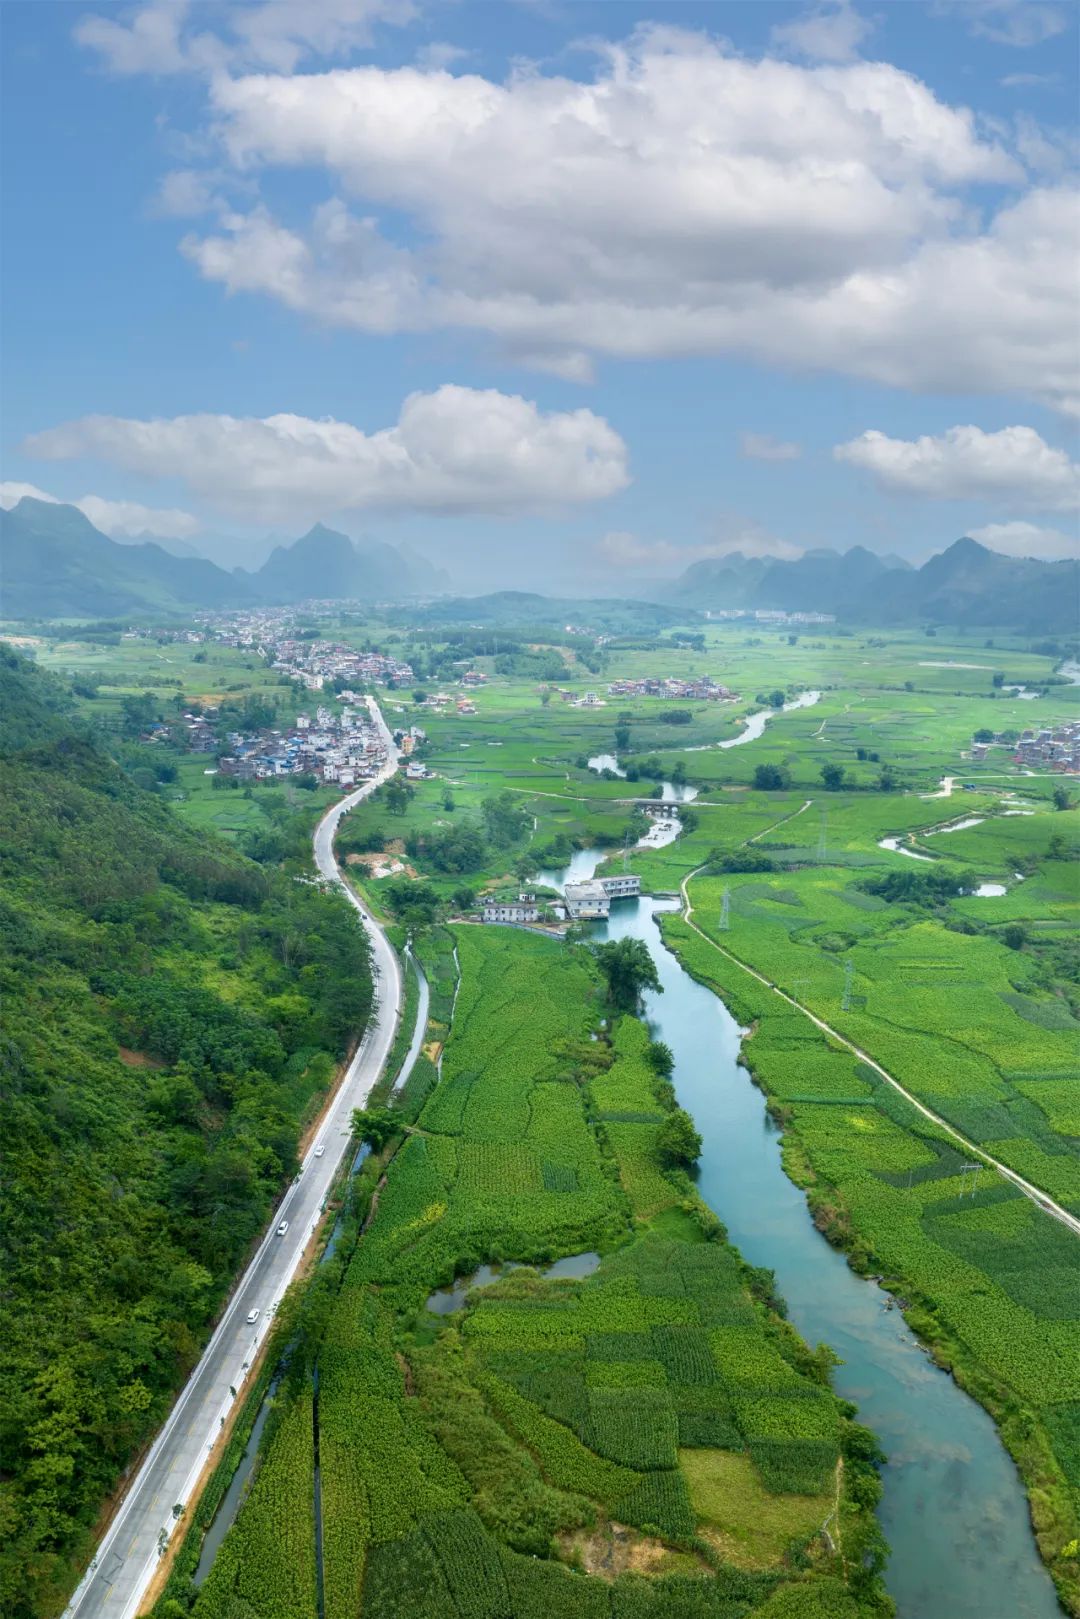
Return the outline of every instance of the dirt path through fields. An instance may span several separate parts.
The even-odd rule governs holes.
[[[692,920],[693,908],[688,891],[688,883],[705,868],[699,867],[685,876],[680,885],[684,921],[708,944],[808,1019],[818,1028],[870,1067],[925,1117],[939,1127],[963,1148],[972,1158],[994,1169],[1040,1208],[1076,1235],[1080,1237],[1080,1220],[1038,1188],[966,1138],[944,1119],[932,1111],[868,1054],[766,977],[714,941]]]

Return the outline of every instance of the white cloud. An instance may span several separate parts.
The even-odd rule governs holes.
[[[52,504],[61,504],[58,498],[28,483],[13,481],[2,481],[0,485],[0,509],[9,510],[24,497],[43,501]]]
[[[787,367],[834,370],[899,387],[948,392],[1023,391],[1060,407],[1076,396],[1075,268],[1080,210],[1070,186],[1047,185],[1007,199],[984,224],[971,202],[970,186],[1024,181],[1017,159],[981,132],[971,110],[940,101],[922,81],[886,63],[809,66],[768,58],[753,62],[702,36],[652,28],[606,50],[590,82],[524,71],[499,84],[474,74],[360,67],[291,77],[269,74],[215,78],[211,92],[219,139],[234,169],[251,179],[263,167],[323,168],[340,191],[303,226],[259,208],[227,215],[218,229],[185,237],[183,249],[202,275],[234,292],[261,292],[312,318],[372,334],[460,327],[489,334],[517,360],[587,380],[592,356],[644,357],[733,352]]]
[[[745,431],[739,434],[739,451],[743,458],[772,462],[784,462],[801,458],[802,448],[798,443],[778,440],[770,435]]]
[[[449,69],[454,63],[464,60],[473,55],[471,51],[447,42],[431,42],[420,48],[416,56],[417,65],[427,70],[441,71]]]
[[[100,530],[111,537],[133,538],[145,535],[176,539],[184,539],[198,533],[202,525],[197,517],[185,511],[173,508],[152,508],[133,501],[103,499],[92,494],[65,501],[29,483],[7,481],[0,483],[0,508],[9,509],[25,496],[51,504],[67,504],[77,507]]]
[[[1080,490],[1080,468],[1064,451],[1050,447],[1031,427],[1015,426],[988,433],[974,426],[955,426],[939,437],[923,436],[913,441],[893,439],[874,429],[834,449],[834,457],[869,471],[883,490],[948,499],[1000,500],[1008,505],[1059,511],[1076,507]]]
[[[961,0],[960,10],[968,16],[972,34],[1009,47],[1026,48],[1041,44],[1065,31],[1068,26],[1068,15],[1062,7],[1037,0]]]
[[[791,52],[813,60],[842,62],[854,58],[864,40],[873,32],[874,23],[856,11],[847,0],[839,0],[836,4],[814,6],[789,22],[773,26],[770,35],[771,41],[779,50]]]
[[[179,478],[194,492],[233,514],[273,521],[285,516],[374,508],[469,513],[539,510],[602,498],[621,490],[629,482],[626,445],[607,422],[589,410],[544,413],[522,397],[447,385],[431,393],[409,395],[394,426],[369,434],[346,422],[282,414],[263,419],[204,414],[146,421],[94,415],[33,435],[25,444],[26,453],[54,460],[91,456],[144,476]]]
[[[197,25],[207,14],[202,7],[193,11],[188,0],[154,0],[128,11],[121,21],[112,16],[90,15],[80,20],[74,31],[77,42],[97,53],[103,67],[117,75],[181,73],[261,68],[288,74],[307,56],[337,57],[371,45],[374,24],[402,25],[417,15],[414,0],[263,0],[216,8],[223,26],[219,33],[201,30]]]
[[[1080,555],[1080,538],[1075,530],[1070,534],[1055,529],[1043,527],[1025,521],[1018,520],[1009,522],[995,523],[968,530],[969,536],[997,552],[1016,557],[1036,557],[1045,560],[1071,560]]]
[[[163,217],[196,217],[209,211],[217,201],[217,186],[220,177],[212,171],[199,171],[188,169],[172,170],[163,176],[152,204],[152,212]]]
[[[163,538],[186,539],[198,533],[202,526],[198,518],[182,510],[173,508],[152,508],[133,501],[104,499],[86,494],[75,503],[96,527],[112,537],[121,535],[135,537],[145,534],[157,535]]]
[[[188,0],[156,0],[130,13],[130,22],[117,21],[113,18],[93,15],[82,18],[74,30],[76,41],[97,53],[109,70],[119,75],[150,74],[169,74],[184,70],[189,64],[181,42],[181,32],[188,15]]]

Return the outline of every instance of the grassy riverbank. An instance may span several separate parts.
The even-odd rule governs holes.
[[[1026,1483],[1039,1547],[1069,1611],[1079,1612],[1076,1417],[1080,1392],[1080,1321],[1075,1298],[1075,1240],[1000,1176],[982,1170],[977,1190],[964,1186],[966,1157],[950,1137],[746,970],[732,954],[730,935],[710,941],[680,918],[667,917],[663,937],[690,972],[721,996],[735,1016],[752,1031],[744,1047],[747,1067],[770,1098],[770,1108],[784,1129],[783,1160],[789,1176],[805,1189],[816,1224],[862,1274],[877,1274],[904,1303],[906,1318],[942,1365],[993,1415]]]

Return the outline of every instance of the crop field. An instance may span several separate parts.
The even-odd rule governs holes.
[[[440,1080],[388,1166],[373,1221],[356,1246],[317,1345],[318,1393],[287,1402],[251,1492],[193,1609],[197,1619],[312,1614],[315,1595],[312,1458],[317,1434],[322,1525],[322,1586],[327,1614],[513,1619],[594,1613],[598,1619],[727,1619],[730,1614],[867,1614],[848,1593],[842,1565],[817,1534],[832,1506],[837,1464],[856,1431],[798,1337],[752,1294],[741,1264],[684,1178],[662,1168],[654,1144],[670,1103],[658,1088],[645,1025],[625,1016],[599,1040],[599,981],[587,952],[522,932],[461,926],[420,946],[435,985],[449,977],[451,935],[462,975]],[[614,1521],[643,1545],[651,1575],[598,1579],[560,1561],[560,1553]],[[431,1290],[483,1262],[515,1262],[452,1316],[432,1316],[424,1305]],[[876,1483],[853,1448],[847,1476],[863,1482],[841,1501],[846,1534],[873,1557],[877,1534],[868,1508]],[[546,1279],[535,1266],[591,1247],[604,1257],[592,1275]],[[290,1559],[273,1594],[245,1575],[245,1557],[257,1551],[262,1575]]]
[[[818,866],[763,873],[695,877],[691,889],[696,924],[733,954],[778,984],[883,1064],[902,1084],[971,1139],[994,1145],[994,1155],[1080,1209],[1080,1148],[1067,1127],[1072,1108],[1060,1087],[1075,1070],[1078,1024],[1069,1001],[1036,955],[1009,947],[994,922],[995,898],[956,901],[967,917],[981,904],[987,925],[977,932],[958,931],[948,910],[929,915],[906,905],[884,902],[858,885],[869,868]],[[934,862],[971,889],[1016,852],[1015,820],[997,817],[970,832],[937,837],[949,853]],[[1075,914],[1080,865],[1046,858],[1050,837],[1075,837],[1076,814],[1035,816],[1025,824],[1024,853],[1039,862],[1037,879],[1061,896],[1061,912]],[[979,838],[987,861],[971,866],[953,858],[953,840]],[[1037,1075],[1059,1084],[1041,1107]],[[757,845],[778,861],[789,854],[769,838]],[[1009,856],[994,847],[994,828],[1005,827]],[[876,867],[897,857],[870,842]],[[721,939],[720,916],[724,891],[728,895],[728,922]]]
[[[1059,1558],[1076,1533],[1078,1477],[1073,1418],[1080,1401],[1080,1276],[1073,1237],[1002,1179],[984,1168],[973,1179],[967,1155],[868,1068],[675,916],[667,917],[663,934],[691,972],[719,992],[738,1018],[756,1029],[745,1046],[746,1059],[784,1124],[784,1164],[806,1189],[820,1226],[846,1247],[858,1268],[879,1273],[909,1301],[908,1319],[933,1345],[937,1357],[989,1406],[1029,1482],[1040,1490],[1039,1539],[1066,1592],[1072,1564]],[[961,1122],[968,1135],[1066,1201],[1074,1194],[1075,1134],[1070,1135],[1077,1078],[1005,1081],[987,1057],[988,1068],[964,1070],[984,1092],[945,1092],[933,1066],[925,1097],[940,1115]],[[723,951],[739,951],[735,906],[730,929],[714,934]],[[861,1019],[861,1042],[880,1056],[868,1018]],[[828,1020],[847,1034],[854,1031],[831,1007]],[[709,906],[693,918],[712,933]],[[1048,1101],[1032,1115],[1020,1110],[1036,1104],[1044,1086]],[[691,883],[694,901],[712,878]],[[913,951],[907,958],[925,975],[924,960]],[[961,945],[984,942],[946,932]],[[818,980],[798,990],[812,999]]]
[[[816,1550],[802,1579],[789,1559],[827,1517],[847,1420],[787,1332],[753,1297],[731,1252],[713,1239],[689,1181],[660,1164],[655,1141],[666,1112],[641,1025],[624,1018],[600,1037],[601,987],[581,950],[525,932],[442,922],[469,910],[468,896],[566,866],[574,849],[600,848],[611,872],[643,829],[635,808],[673,778],[696,792],[679,839],[661,848],[631,848],[625,863],[652,893],[688,890],[697,932],[670,915],[663,936],[748,1028],[746,1059],[784,1131],[784,1166],[808,1194],[819,1228],[907,1301],[908,1322],[994,1415],[1034,1497],[1039,1544],[1069,1601],[1078,1564],[1063,1554],[1080,1529],[1080,1309],[1074,1239],[987,1167],[973,1177],[963,1148],[801,1012],[821,1017],[972,1143],[1080,1213],[1079,961],[1080,812],[1054,804],[1055,776],[1021,771],[1005,743],[972,760],[971,737],[1076,717],[1080,687],[1055,682],[1053,660],[1006,636],[784,632],[747,623],[704,626],[704,647],[609,644],[598,673],[565,648],[559,681],[506,672],[481,654],[474,715],[417,703],[410,691],[379,693],[389,723],[424,726],[429,771],[403,806],[371,799],[348,818],[343,849],[383,849],[419,880],[440,925],[429,929],[400,910],[410,883],[349,869],[381,912],[405,922],[432,986],[430,1047],[397,1111],[409,1123],[352,1263],[320,1356],[319,1421],[326,1601],[345,1614],[626,1615],[843,1615],[860,1611],[837,1566]],[[587,1250],[603,1256],[595,1274],[572,1281],[511,1269],[446,1318],[425,1311],[427,1294],[487,1262],[535,1266]],[[193,758],[172,785],[187,815],[241,837],[267,819],[259,797],[214,792]],[[650,1542],[649,1575],[599,1581],[567,1567],[614,1521]],[[732,703],[608,695],[609,679],[707,674],[739,693]],[[179,673],[188,694],[265,676],[217,648]],[[128,646],[108,651],[92,707],[116,714]],[[490,837],[486,806],[505,793],[524,813],[506,842]],[[438,840],[472,827],[478,834],[465,861],[449,867],[432,852]],[[874,1527],[845,1500],[845,1539]],[[995,685],[995,675],[1043,694],[1029,702]],[[617,756],[622,777],[588,768],[595,755]],[[769,720],[744,746],[743,724],[764,708]],[[149,678],[156,655],[140,645],[138,675]]]

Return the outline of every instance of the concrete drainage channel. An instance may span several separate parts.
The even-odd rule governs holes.
[[[314,1464],[313,1471],[313,1499],[315,1542],[317,1611],[319,1619],[325,1619],[323,1529],[321,1494],[319,1407],[319,1372],[317,1362],[313,1370],[313,1403],[312,1407]]]

